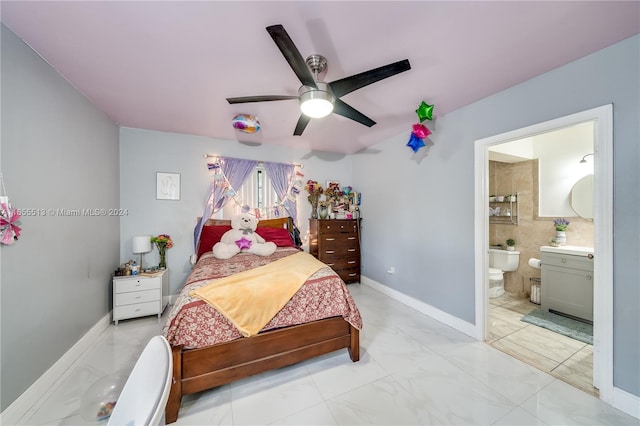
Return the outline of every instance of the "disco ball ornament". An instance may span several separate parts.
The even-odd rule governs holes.
[[[81,417],[88,422],[98,422],[108,418],[111,414],[116,404],[118,398],[126,382],[127,377],[116,375],[109,375],[99,379],[88,388],[82,397],[80,411]]]

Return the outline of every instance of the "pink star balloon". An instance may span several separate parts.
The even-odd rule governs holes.
[[[236,241],[235,242],[235,243],[239,248],[241,250],[250,248],[252,244],[252,241],[244,237],[242,237],[242,238]]]

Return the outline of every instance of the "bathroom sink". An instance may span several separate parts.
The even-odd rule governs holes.
[[[540,249],[541,252],[546,252],[563,254],[581,256],[588,256],[589,254],[593,255],[594,251],[592,247],[572,246],[561,246],[557,247],[549,246],[542,246]]]

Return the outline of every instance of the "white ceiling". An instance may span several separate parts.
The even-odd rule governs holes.
[[[112,1],[108,2],[2,1],[0,11],[3,21],[93,103],[121,126],[191,134],[251,143],[270,143],[345,154],[359,151],[389,137],[411,132],[411,125],[418,121],[415,111],[421,100],[435,105],[434,116],[439,116],[584,56],[640,32],[640,3],[636,1],[514,1],[508,2],[418,1],[402,2],[362,1],[253,2],[245,1]],[[304,58],[315,52],[326,56],[329,66],[325,81],[332,81],[406,58],[413,69],[345,95],[343,100],[378,123],[370,128],[335,114],[311,121],[302,136],[292,136],[299,114],[297,100],[229,105],[225,98],[269,94],[296,95],[300,83],[264,27],[282,23]],[[231,120],[238,113],[257,115],[263,128],[251,136],[232,129]]]

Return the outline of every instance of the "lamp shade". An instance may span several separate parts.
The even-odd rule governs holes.
[[[133,239],[133,253],[137,254],[150,252],[152,250],[151,241],[150,242],[151,236],[134,236]]]

